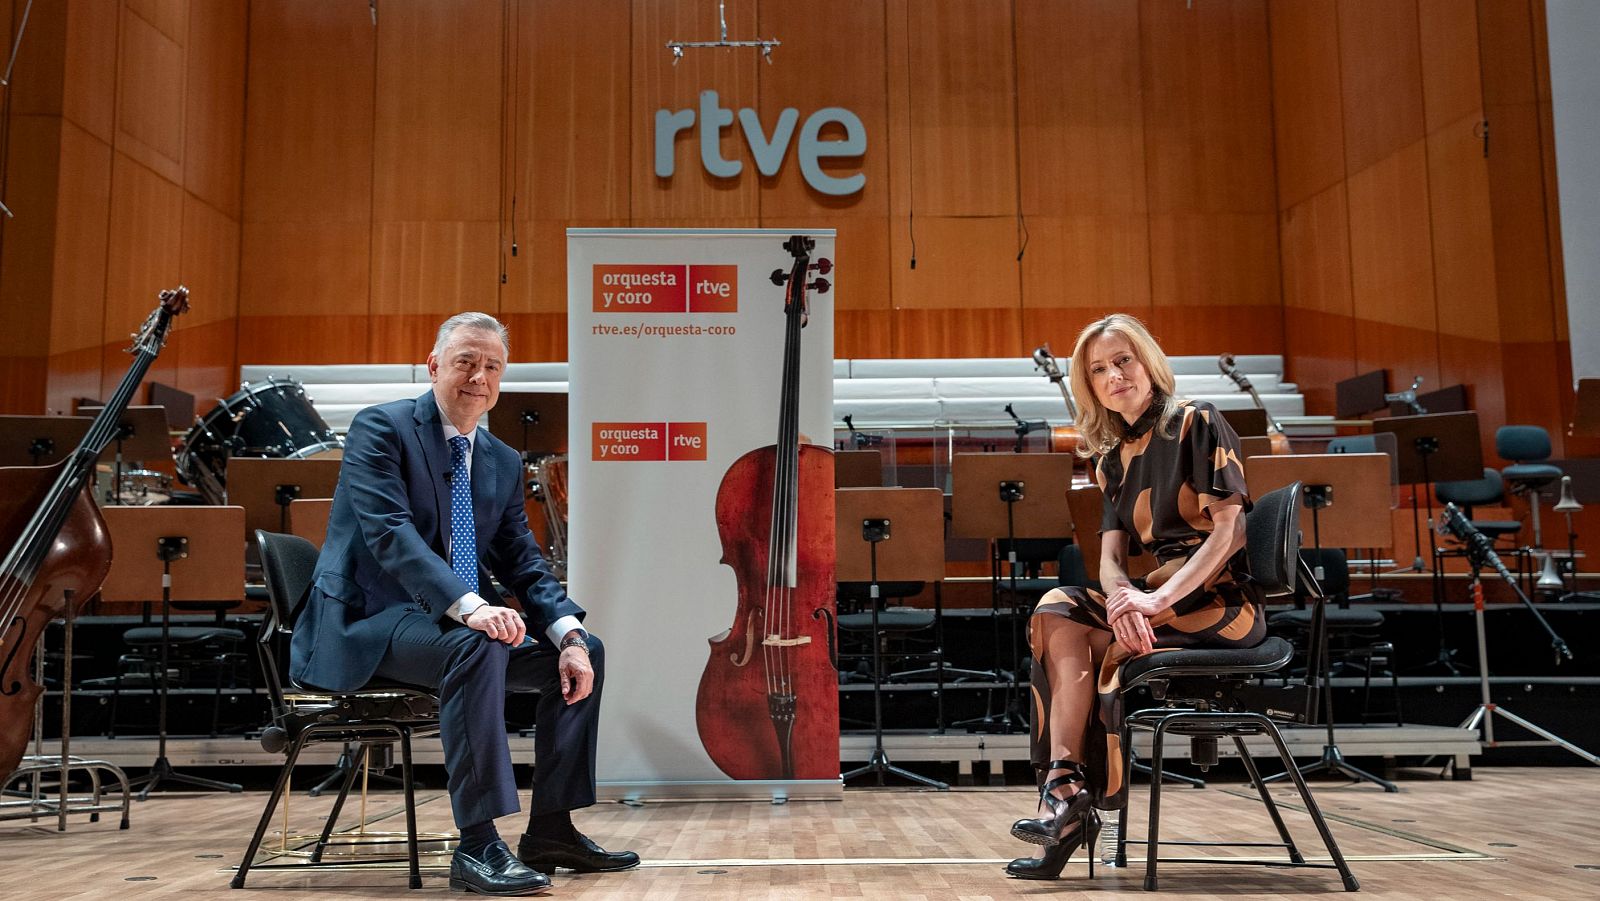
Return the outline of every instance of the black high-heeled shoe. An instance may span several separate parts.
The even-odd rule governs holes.
[[[1073,821],[1081,824],[1078,831],[1045,848],[1040,858],[1021,858],[1011,861],[1005,869],[1006,874],[1014,878],[1041,880],[1054,880],[1060,878],[1060,874],[1079,846],[1086,845],[1088,849],[1089,878],[1093,878],[1096,853],[1096,842],[1102,823],[1097,812],[1091,806]]]
[[[1090,808],[1092,797],[1085,787],[1064,798],[1051,794],[1055,789],[1075,783],[1086,784],[1081,764],[1068,760],[1060,760],[1049,763],[1049,770],[1065,770],[1063,774],[1046,782],[1041,788],[1041,803],[1049,813],[1045,817],[1020,819],[1013,824],[1011,832],[1014,837],[1032,844],[1051,846],[1061,841],[1066,831],[1075,820]]]

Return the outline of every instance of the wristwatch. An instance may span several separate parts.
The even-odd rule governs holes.
[[[588,651],[585,633],[579,632],[577,634],[569,635],[560,642],[558,650],[564,650],[570,647],[582,647],[586,652]]]

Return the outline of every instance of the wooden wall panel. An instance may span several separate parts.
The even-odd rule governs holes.
[[[1348,183],[1353,306],[1356,315],[1362,319],[1431,331],[1436,329],[1426,157],[1424,144],[1420,141],[1351,176]]]
[[[371,274],[369,268],[371,229],[367,222],[246,222],[242,227],[240,268],[239,309],[242,316],[273,316],[296,310],[311,315],[325,314],[366,315]],[[303,340],[316,341],[317,334],[303,336]]]
[[[108,225],[112,178],[112,148],[69,120],[63,122],[61,133],[61,170],[56,199],[58,253],[54,254],[51,312],[48,352],[54,354],[100,347],[102,335],[106,290]]]
[[[1284,211],[1280,218],[1283,297],[1285,307],[1316,311],[1348,318],[1354,314],[1351,289],[1349,209],[1345,185],[1342,180],[1331,187]]]
[[[1343,119],[1336,0],[1273,0],[1269,7],[1275,161],[1279,207],[1285,210],[1336,184],[1345,178]]]
[[[910,185],[918,213],[929,216],[990,216],[1016,214],[1017,188],[1012,4],[980,0],[953,0],[938,4],[918,4],[910,16],[904,36],[910,80],[905,103],[909,117]]]
[[[1418,0],[1419,30],[1425,125],[1429,134],[1459,119],[1481,111],[1483,103],[1478,46],[1478,26],[1475,0]]]
[[[896,312],[893,325],[893,351],[889,356],[928,358],[979,356],[996,357],[1021,357],[1031,352],[1033,345],[1025,347],[1021,335],[1020,313],[1016,308],[996,309],[987,308],[971,309],[940,308],[936,309],[904,309]],[[1003,409],[996,409],[997,418],[1003,416]]]
[[[3,88],[12,116],[60,116],[62,112],[66,58],[67,8],[58,4],[35,4],[41,8],[30,11],[24,38],[27,52],[19,50],[11,76],[11,83]],[[8,62],[26,6],[26,2],[0,4],[5,48],[1,52]],[[4,74],[4,63],[0,63],[0,75]]]
[[[374,315],[441,314],[440,319],[462,309],[498,310],[497,224],[492,221],[429,220],[397,222],[379,221],[374,223],[372,281]]]
[[[180,44],[184,44],[191,0],[124,0],[127,10],[137,15],[170,39]]]
[[[375,33],[362,0],[255,0],[250,6],[243,219],[248,222],[370,221],[372,201],[374,59]],[[243,248],[248,257],[254,248],[248,241]]]
[[[242,177],[247,5],[198,2],[190,7],[186,112],[183,183],[186,189],[236,221],[240,218],[240,182]]]
[[[886,216],[889,210],[888,101],[884,87],[885,43],[888,39],[885,5],[854,0],[817,0],[804,4],[761,4],[755,32],[764,36],[779,35],[784,44],[774,52],[775,65],[756,67],[759,103],[755,107],[769,138],[782,109],[795,108],[800,119],[777,176],[760,178],[760,214],[766,222],[826,213],[832,220]],[[822,161],[823,171],[838,178],[861,172],[867,179],[861,191],[846,198],[816,192],[803,179],[796,151],[800,126],[817,110],[832,106],[845,107],[860,117],[868,137],[865,156]],[[748,164],[744,177],[755,178],[754,164]],[[843,135],[827,132],[822,137],[834,140]],[[810,64],[825,59],[826,65]]]
[[[1116,310],[1148,310],[1151,292],[1149,217],[1139,213],[1027,217],[1028,244],[1022,263],[1022,304],[1026,311],[1077,310],[1082,324]]]
[[[382,11],[377,29],[377,76],[373,150],[373,216],[376,222],[440,220],[459,221],[494,221],[499,211],[501,112],[502,6],[492,0],[451,0],[437,3],[390,5]]]
[[[1154,307],[1261,306],[1263,316],[1272,317],[1280,303],[1276,214],[1214,213],[1176,212],[1150,215],[1151,296]]]
[[[180,100],[184,95],[186,76],[184,42],[140,15],[130,6],[122,17],[119,39],[116,116],[117,130],[114,146],[119,150],[169,181],[182,183],[185,104]],[[168,5],[156,5],[157,12],[168,11]]]
[[[1016,309],[1020,307],[1019,274],[1014,252],[1019,240],[1015,218],[942,218],[918,216],[915,223],[914,244],[909,232],[897,229],[891,236],[890,252],[891,289],[895,310],[950,308]],[[916,269],[908,264],[915,255]]]
[[[596,0],[580,4],[519,1],[515,8],[519,27],[512,71],[519,74],[515,145],[511,161],[519,179],[516,215],[520,220],[624,218],[630,213],[630,140],[647,122],[629,113],[631,54],[619,50],[619,36],[630,33],[631,0]]]
[[[759,188],[753,160],[737,127],[737,112],[732,125],[721,128],[717,145],[722,159],[740,161],[743,167],[738,177],[716,178],[707,173],[700,161],[700,96],[703,91],[717,91],[721,109],[735,110],[758,103],[757,67],[763,65],[754,51],[741,54],[690,49],[675,66],[664,46],[668,40],[715,40],[718,5],[710,0],[633,0],[631,48],[663,48],[659,53],[634,53],[630,115],[633,131],[630,160],[631,214],[634,220],[746,218],[759,218]],[[674,176],[667,180],[654,175],[655,114],[658,109],[695,109],[696,127],[676,134]],[[752,35],[756,28],[755,4],[737,4],[727,11],[729,34]]]
[[[1474,338],[1494,344],[1500,337],[1497,285],[1487,166],[1479,139],[1472,133],[1480,114],[1472,112],[1427,138],[1428,177],[1437,307],[1449,314],[1440,316],[1438,326],[1442,334]]]
[[[1098,2],[1094,0],[1016,0],[1017,88],[1021,205],[1025,215],[1059,217],[1097,213],[1124,216],[1146,212],[1143,108],[1141,88],[1139,10],[1136,4]]]
[[[186,192],[183,196],[180,277],[191,290],[191,311],[183,317],[183,323],[188,326],[232,320],[238,314],[238,290],[240,231],[238,222],[215,209],[203,199]]]
[[[66,69],[71,75],[63,86],[62,115],[108,145],[114,140],[114,112],[118,50],[118,15],[108,9],[105,0],[67,0]]]
[[[0,249],[0,308],[5,311],[6,327],[0,330],[0,356],[41,357],[47,354],[51,306],[49,301],[58,223],[54,195],[60,174],[61,118],[43,115],[15,116],[10,123],[10,149],[6,161],[6,203],[25,214],[23,219],[7,220]]]
[[[1276,213],[1271,94],[1265,3],[1252,0],[1197,4],[1192,10],[1178,4],[1147,0],[1142,7],[1144,113],[1149,207],[1152,214],[1164,212]]]
[[[108,343],[124,341],[129,328],[126,320],[138,324],[153,306],[158,291],[176,285],[181,272],[180,243],[183,209],[183,191],[174,184],[119,151],[113,153],[107,260],[106,311],[107,321],[102,340]]]
[[[1494,253],[1501,312],[1501,334],[1505,341],[1534,342],[1555,340],[1555,309],[1551,297],[1550,260],[1545,203],[1537,108],[1530,103],[1492,107],[1487,111],[1493,128],[1493,143],[1488,165],[1490,199],[1494,228]]]
[[[1416,0],[1339,0],[1339,37],[1347,172],[1353,175],[1424,137],[1423,99]]]

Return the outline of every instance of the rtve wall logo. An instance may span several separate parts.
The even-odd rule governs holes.
[[[800,127],[797,155],[803,178],[810,187],[823,194],[842,196],[861,192],[867,177],[859,172],[840,178],[824,172],[819,163],[822,158],[862,157],[867,149],[865,125],[855,113],[841,107],[825,107],[811,114]],[[754,108],[739,109],[738,122],[760,173],[768,177],[778,174],[799,120],[799,111],[793,107],[782,109],[769,138]],[[706,172],[717,178],[734,178],[742,171],[742,161],[722,158],[720,144],[722,129],[732,124],[735,112],[721,107],[717,91],[707,90],[700,93],[698,124],[699,158]],[[658,109],[655,114],[654,172],[659,178],[672,179],[675,169],[675,143],[678,133],[696,127],[695,109]],[[843,140],[821,140],[821,132],[829,123],[843,127]]]
[[[593,267],[593,311],[600,313],[737,313],[737,266],[722,264],[675,265],[671,264],[600,264]]]

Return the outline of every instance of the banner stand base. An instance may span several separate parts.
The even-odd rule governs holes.
[[[597,782],[597,798],[602,801],[618,801],[626,803],[673,800],[715,801],[765,801],[774,804],[783,804],[789,801],[843,801],[844,784],[838,779],[815,780],[627,781]]]

